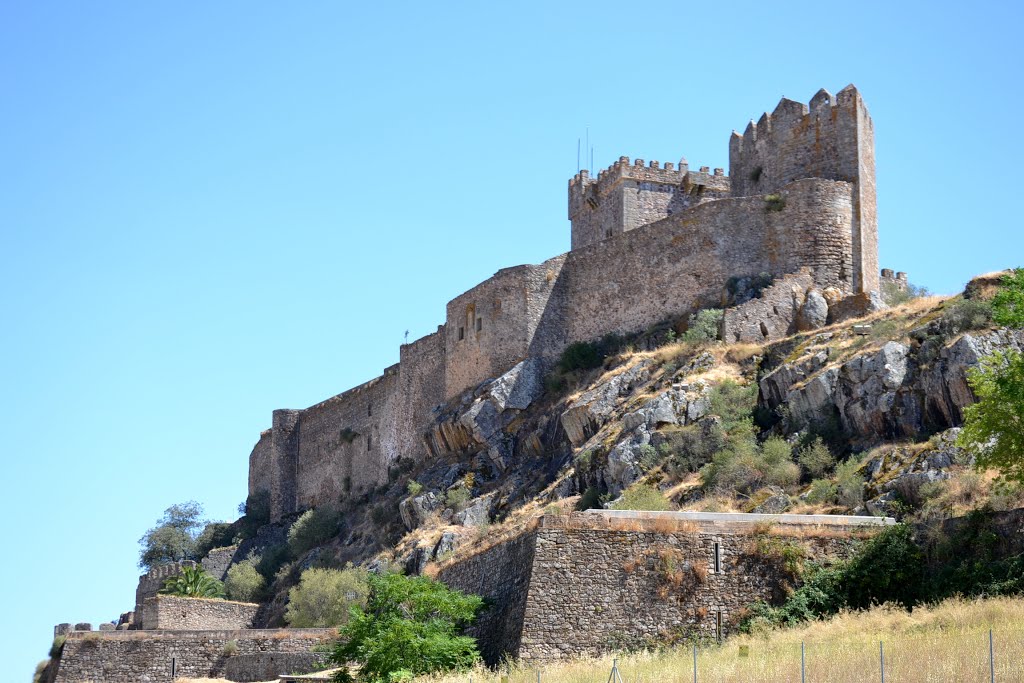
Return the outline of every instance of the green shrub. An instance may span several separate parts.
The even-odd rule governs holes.
[[[947,302],[943,307],[942,313],[938,323],[940,333],[944,338],[949,339],[961,333],[973,330],[984,329],[992,324],[992,301],[976,298],[969,299],[960,297]]]
[[[719,338],[720,328],[724,313],[721,309],[704,309],[690,316],[687,331],[682,335],[682,340],[689,343],[698,343],[714,341]]]
[[[309,569],[303,572],[298,585],[289,590],[285,620],[292,628],[310,628],[335,627],[348,623],[351,608],[365,606],[369,591],[368,572],[360,568],[349,567],[342,570],[318,568]]]
[[[921,286],[916,286],[911,283],[907,283],[906,287],[901,287],[893,281],[888,280],[882,283],[881,290],[882,299],[888,306],[898,306],[918,298],[926,297],[930,294],[929,290],[925,287]]]
[[[766,211],[773,212],[778,212],[783,210],[786,204],[785,197],[780,194],[768,194],[764,196],[764,198]]]
[[[714,455],[710,463],[701,468],[702,483],[707,488],[748,493],[768,485],[787,487],[796,483],[799,478],[799,469],[792,460],[792,447],[779,437],[772,437],[760,446],[756,443],[752,423],[748,420],[735,424],[728,437],[726,446]]]
[[[417,496],[423,491],[423,485],[414,480],[410,480],[407,485],[407,491],[410,496]]]
[[[341,629],[339,643],[331,658],[335,664],[342,667],[336,680],[354,681],[347,665],[358,664],[358,680],[365,683],[393,683],[421,675],[469,669],[480,660],[475,639],[460,634],[463,628],[473,622],[484,603],[478,596],[465,595],[427,577],[408,577],[397,574],[372,574],[368,578],[371,592],[365,608],[354,607],[351,621]]]
[[[585,511],[591,509],[599,509],[602,507],[601,502],[601,492],[595,487],[588,487],[581,496],[576,505],[576,509],[580,511]]]
[[[813,504],[830,504],[835,502],[838,494],[838,488],[835,483],[830,480],[824,479],[817,479],[811,482],[808,492],[807,501]]]
[[[757,394],[757,386],[753,384],[743,385],[728,379],[712,388],[710,395],[710,413],[717,416],[721,419],[723,429],[727,432],[740,422],[749,420],[756,402]]]
[[[968,371],[969,383],[978,401],[964,409],[964,427],[957,438],[957,444],[976,456],[975,465],[980,469],[995,468],[1005,477],[1018,482],[1024,482],[1024,376],[1024,355],[1015,351],[993,352],[982,358],[979,365]]]
[[[265,579],[257,570],[253,562],[244,561],[231,566],[228,570],[225,582],[225,592],[229,599],[244,602],[258,602],[262,599],[266,585]]]
[[[238,654],[239,648],[237,640],[228,640],[224,645],[222,649],[222,655],[226,657],[230,657],[234,656]]]
[[[287,543],[264,547],[260,556],[253,563],[258,572],[262,575],[268,585],[273,582],[278,571],[288,560],[289,556],[289,549]]]
[[[622,348],[623,340],[620,336],[612,334],[602,337],[599,341],[583,342],[575,342],[566,347],[559,360],[557,366],[563,373],[578,370],[587,370],[599,367],[603,362],[605,358],[617,352]]]
[[[639,455],[638,463],[643,470],[646,471],[653,469],[660,463],[661,456],[656,448],[650,444],[642,444],[639,448],[640,457]]]
[[[636,483],[626,489],[619,500],[614,503],[611,509],[622,510],[661,511],[670,511],[672,507],[670,503],[657,488],[646,484]]]
[[[221,522],[209,522],[196,539],[194,555],[198,558],[203,558],[207,556],[212,549],[230,546],[233,544],[235,529],[233,524]]]
[[[859,473],[860,465],[855,461],[849,460],[836,467],[835,478],[837,489],[837,498],[840,503],[849,507],[855,507],[863,503],[864,477]]]
[[[160,594],[182,597],[207,598],[224,598],[224,586],[220,581],[209,575],[200,565],[183,567],[181,573],[165,580]]]
[[[999,325],[1014,328],[1024,328],[1024,268],[1016,268],[1002,278],[1000,288],[991,302],[993,321]]]
[[[445,501],[447,507],[457,512],[464,509],[471,499],[471,491],[463,485],[459,485],[451,488],[446,492]]]
[[[697,471],[712,458],[713,454],[725,446],[725,433],[717,426],[711,429],[704,429],[700,426],[691,424],[684,427],[668,427],[654,433],[651,438],[658,443],[657,447],[667,471],[675,477]]]
[[[807,471],[812,478],[820,478],[832,469],[835,463],[835,458],[820,437],[815,437],[813,441],[800,449],[797,454],[797,460]]]
[[[294,558],[300,557],[314,547],[324,544],[338,533],[341,519],[339,513],[330,506],[320,506],[306,511],[293,523],[288,532],[288,548]]]
[[[62,635],[57,635],[54,639],[48,654],[49,659],[56,659],[61,655],[64,644],[66,640],[66,636]]]

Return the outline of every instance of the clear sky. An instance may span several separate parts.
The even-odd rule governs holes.
[[[728,135],[786,97],[806,101],[822,86],[834,93],[852,81],[860,88],[875,119],[881,263],[938,292],[956,292],[971,275],[1024,263],[1024,232],[1019,208],[1024,147],[1019,131],[1022,15],[1016,3],[963,2],[611,3],[75,2],[0,2],[0,427],[2,431],[5,637],[0,643],[4,671],[23,681],[45,655],[55,622],[111,620],[133,606],[138,539],[171,503],[195,498],[213,519],[230,519],[246,494],[247,455],[276,408],[302,408],[371,378],[398,359],[399,343],[431,332],[443,319],[445,302],[505,266],[540,261],[568,249],[565,187],[577,164],[577,139],[589,135],[599,169],[621,155],[726,168]]]

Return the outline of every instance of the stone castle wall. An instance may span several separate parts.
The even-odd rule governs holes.
[[[641,646],[650,641],[699,636],[715,639],[733,632],[744,608],[755,601],[781,597],[789,580],[779,561],[770,558],[770,543],[798,543],[811,557],[823,561],[847,557],[856,546],[857,536],[870,534],[893,520],[845,524],[844,519],[813,515],[799,523],[786,521],[787,515],[693,515],[689,513],[634,513],[617,518],[607,512],[544,518],[540,527],[505,546],[498,546],[442,570],[438,579],[460,590],[476,592],[487,598],[491,607],[482,615],[477,631],[487,663],[496,664],[504,654],[532,661],[601,654],[616,648]]]
[[[158,595],[146,599],[143,606],[142,619],[142,630],[230,630],[247,629],[251,627],[259,605],[254,603],[246,603],[223,600],[196,598],[186,598],[164,595]]]
[[[807,105],[786,100],[743,136],[734,135],[730,147],[731,179],[720,172],[621,160],[592,181],[582,173],[570,182],[570,213],[574,222],[574,250],[540,264],[507,268],[448,303],[445,323],[433,334],[402,347],[400,363],[386,370],[383,376],[302,411],[275,410],[272,429],[261,436],[250,457],[250,493],[270,491],[272,520],[309,507],[335,502],[343,495],[364,493],[387,480],[389,468],[401,457],[418,461],[427,455],[424,439],[437,406],[531,356],[549,367],[570,342],[591,340],[609,333],[629,334],[706,306],[719,306],[728,278],[766,273],[779,277],[809,268],[815,285],[848,293],[870,281],[877,288],[877,268],[865,275],[865,264],[877,261],[873,216],[873,157],[871,123],[859,94],[851,86],[834,97],[822,91]],[[617,220],[611,237],[592,231]]]
[[[146,600],[153,597],[161,590],[166,579],[179,575],[184,567],[194,567],[197,563],[190,561],[183,561],[154,566],[145,574],[140,576],[137,586],[134,613],[135,623],[132,628],[140,628],[143,620],[144,605]]]
[[[222,676],[233,651],[239,655],[275,652],[308,652],[315,646],[333,637],[336,631],[332,629],[284,629],[280,630],[168,631],[133,631],[75,632],[68,635],[57,669],[55,683],[137,683],[142,680],[151,683],[172,683],[172,665],[177,677],[201,678]]]

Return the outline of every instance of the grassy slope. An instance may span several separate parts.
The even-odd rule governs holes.
[[[806,643],[807,681],[845,683],[879,680],[879,640],[885,643],[886,680],[914,683],[988,680],[988,631],[994,630],[996,681],[1024,681],[1024,598],[999,598],[974,601],[950,600],[933,607],[916,609],[912,613],[886,606],[863,612],[842,614],[830,620],[756,636],[737,636],[720,645],[701,650],[698,656],[698,681],[729,683],[800,680],[800,643]],[[687,646],[662,652],[622,655],[619,660],[620,673],[627,683],[684,683],[692,680],[693,654]],[[612,656],[542,666],[542,680],[546,683],[592,683],[607,680],[612,663]],[[534,683],[537,671],[523,665],[512,670],[508,683]],[[482,669],[471,672],[474,683],[499,683],[502,675]],[[468,674],[423,680],[433,683],[466,683]],[[738,656],[740,645],[749,646],[749,657]]]

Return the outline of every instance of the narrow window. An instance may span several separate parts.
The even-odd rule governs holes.
[[[458,340],[460,341],[464,340],[464,328],[459,326],[458,331]]]
[[[367,446],[367,451],[370,451],[372,447],[372,435],[368,434],[367,435],[367,442],[366,440]]]
[[[721,547],[719,542],[714,542],[714,573],[717,574],[721,573]]]
[[[367,413],[368,417],[371,417],[372,415],[372,404],[368,404],[367,407]]]
[[[477,318],[476,321],[476,331],[479,332],[482,330],[482,318]]]
[[[721,642],[723,638],[723,614],[721,610],[718,610],[716,614],[716,635],[718,642]]]

